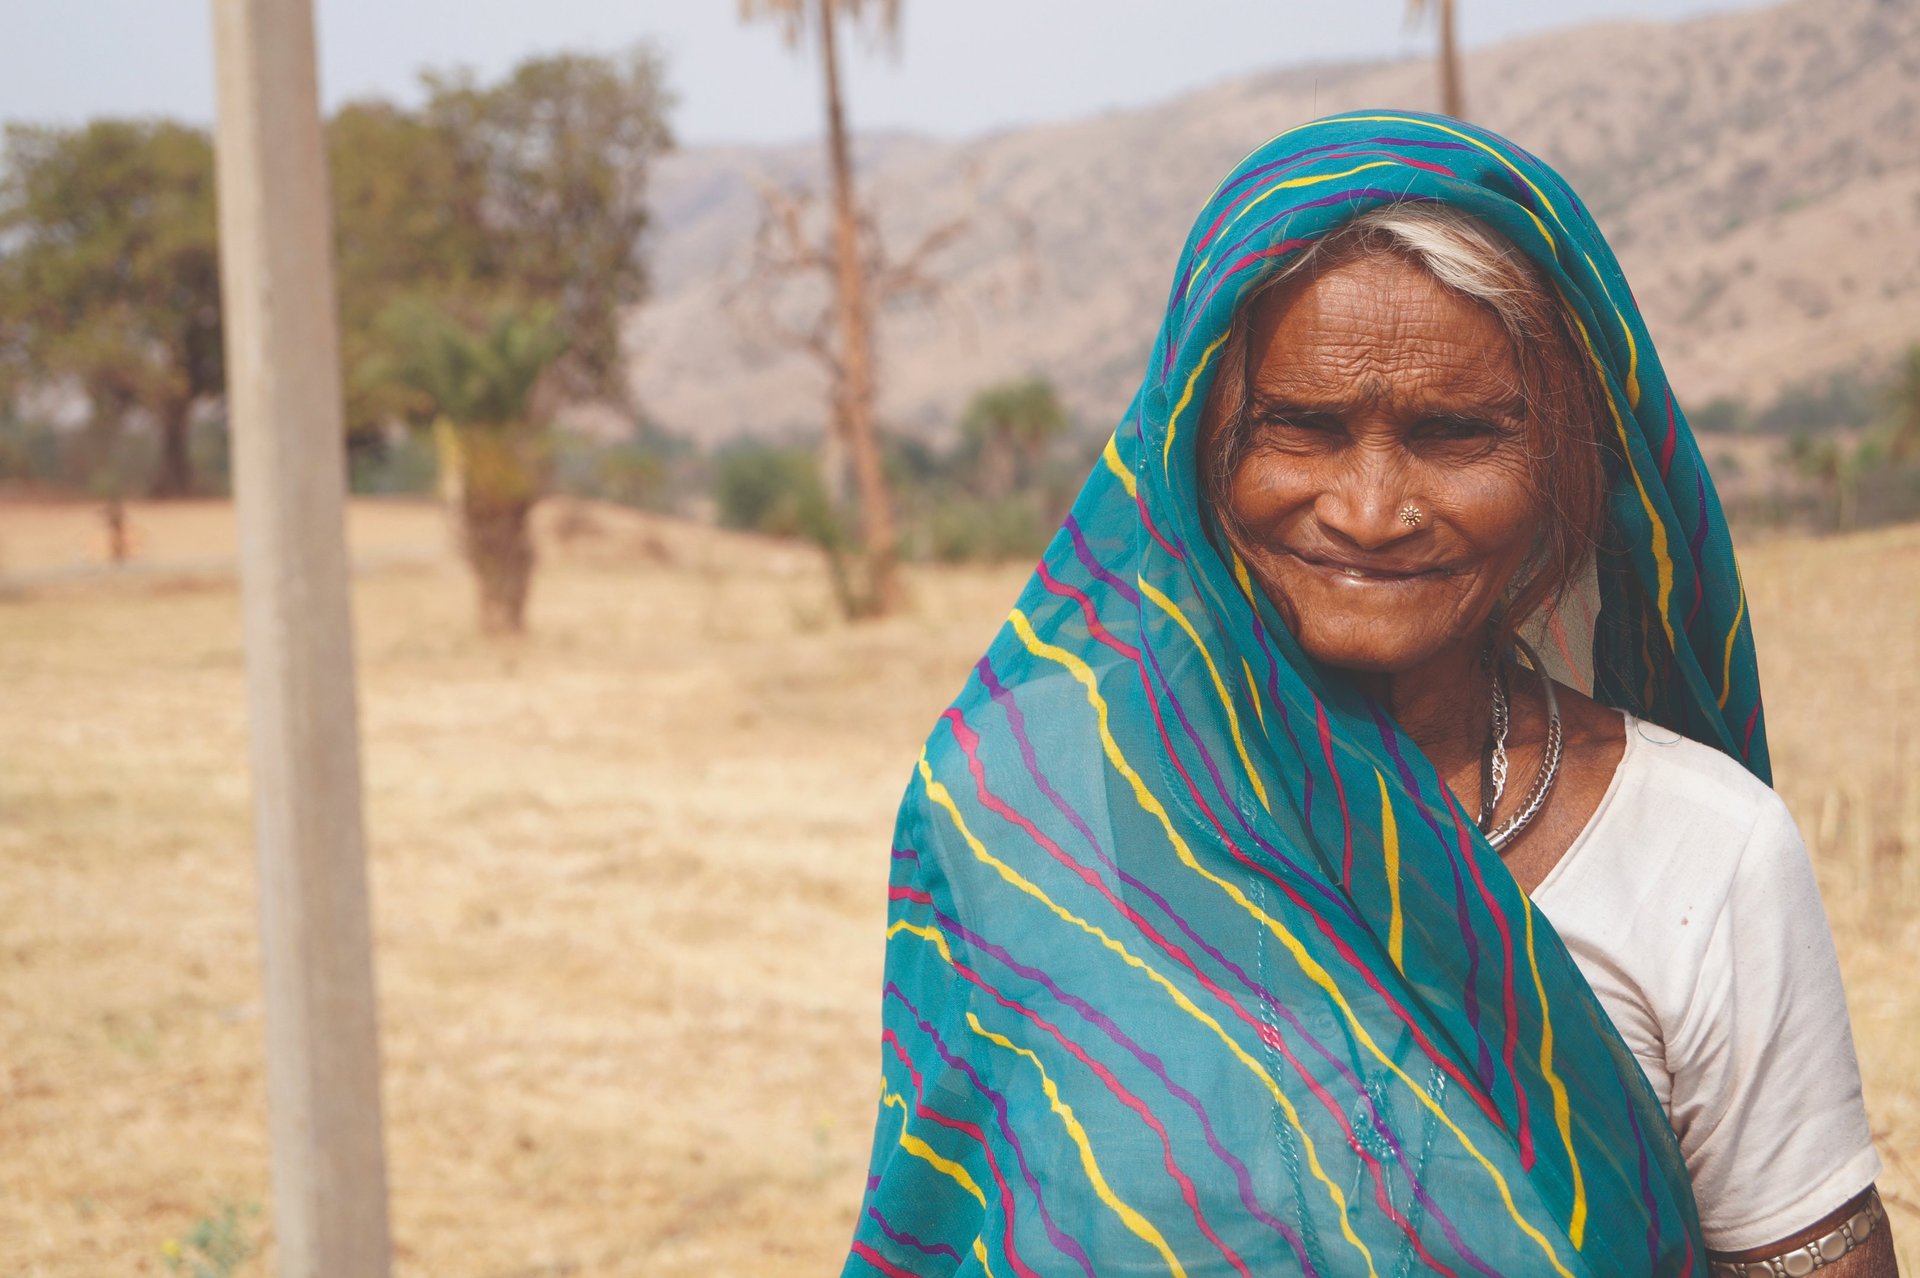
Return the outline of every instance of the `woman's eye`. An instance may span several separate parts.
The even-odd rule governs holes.
[[[1444,440],[1483,440],[1501,437],[1505,433],[1498,425],[1486,419],[1469,417],[1446,417],[1430,419],[1421,426],[1420,433],[1429,438]]]
[[[1259,420],[1261,425],[1273,430],[1308,433],[1329,433],[1340,429],[1338,420],[1318,414],[1270,413],[1261,416]]]

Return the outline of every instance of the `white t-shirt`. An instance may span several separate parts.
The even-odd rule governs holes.
[[[1835,950],[1804,843],[1781,798],[1725,754],[1629,715],[1624,756],[1593,818],[1533,894],[1623,1036],[1667,1110],[1690,1173],[1706,1242],[1713,1250],[1732,1251],[1765,1244],[1813,1223],[1873,1182],[1881,1168],[1869,1131]]]

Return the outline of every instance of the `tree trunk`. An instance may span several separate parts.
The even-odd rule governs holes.
[[[509,429],[469,428],[459,432],[460,496],[463,550],[476,579],[479,629],[486,635],[519,635],[526,630],[526,609],[536,558],[530,527],[531,514],[544,491],[547,460],[545,436],[526,437]]]
[[[871,301],[859,252],[858,221],[848,140],[840,90],[837,59],[836,0],[818,0],[823,74],[827,111],[828,148],[835,221],[836,300],[843,377],[837,378],[832,428],[838,431],[852,466],[861,512],[863,549],[866,563],[865,613],[877,616],[894,610],[901,600],[896,568],[896,538],[890,498],[873,417],[874,369]]]
[[[131,546],[124,502],[116,489],[107,499],[102,513],[107,535],[107,555],[110,562],[116,565],[125,564],[131,558]]]
[[[186,497],[192,494],[194,483],[189,449],[192,401],[190,397],[161,404],[156,410],[156,422],[159,434],[160,454],[152,488],[152,496],[161,499]]]
[[[1000,501],[1011,495],[1017,485],[1017,469],[1014,445],[1003,431],[995,430],[987,433],[982,440],[981,472],[983,493],[989,500]]]
[[[532,503],[516,501],[496,502],[469,499],[464,508],[465,523],[464,536],[466,555],[475,574],[478,603],[478,622],[481,633],[492,636],[522,634],[525,630],[526,605],[536,558],[529,527]]]
[[[1466,119],[1455,27],[1455,0],[1439,0],[1438,20],[1440,29],[1440,68],[1442,107],[1443,113],[1456,119]]]

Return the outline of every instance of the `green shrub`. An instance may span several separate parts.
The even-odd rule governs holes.
[[[230,1203],[222,1206],[215,1214],[203,1217],[181,1238],[167,1240],[161,1247],[162,1259],[170,1272],[192,1278],[234,1278],[254,1253],[255,1248],[247,1222],[260,1213],[257,1205],[238,1206]]]
[[[847,527],[826,494],[814,455],[806,450],[755,443],[734,446],[719,455],[715,460],[714,493],[720,521],[724,526],[776,536],[800,537],[834,551],[848,544]]]
[[[1022,494],[998,500],[959,498],[937,503],[928,512],[926,523],[926,551],[929,557],[940,562],[999,561],[1036,558],[1045,548],[1059,521],[1040,517],[1033,502]]]

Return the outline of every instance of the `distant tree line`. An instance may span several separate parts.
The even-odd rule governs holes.
[[[462,514],[466,552],[479,580],[482,624],[491,631],[520,629],[532,560],[527,515],[549,481],[555,415],[563,405],[597,401],[633,418],[620,333],[621,313],[645,296],[646,181],[653,161],[670,145],[661,64],[643,47],[621,58],[563,55],[529,58],[493,84],[464,73],[424,75],[425,101],[417,110],[374,101],[345,106],[327,123],[350,454],[356,477],[377,475],[390,452],[413,455],[431,438],[436,472]],[[139,424],[156,443],[143,486],[154,497],[186,496],[220,482],[194,464],[195,420],[218,416],[224,384],[211,143],[203,130],[167,121],[97,120],[78,127],[8,125],[0,175],[0,418],[26,394],[79,407],[85,425],[58,449],[91,486],[114,494],[139,482],[126,468],[128,429]],[[27,462],[48,463],[45,437],[14,445]]]
[[[1841,530],[1920,517],[1920,344],[1909,347],[1888,378],[1876,381],[1855,368],[1788,385],[1768,404],[1755,408],[1732,396],[1713,399],[1688,415],[1691,424],[1706,437],[1744,435],[1779,439],[1778,461],[1801,482],[1798,490],[1776,490],[1729,505],[1734,516],[1749,522],[1806,524],[1820,529]]]
[[[890,488],[900,496],[900,549],[910,558],[948,562],[1033,558],[1045,547],[1087,474],[1095,448],[1079,433],[1048,379],[1034,375],[990,385],[972,396],[944,448],[903,436],[887,440],[883,462]],[[830,497],[811,446],[745,441],[719,451],[708,462],[716,516],[724,526],[812,541],[824,550],[837,590],[854,589],[846,561],[857,541],[857,513]]]

